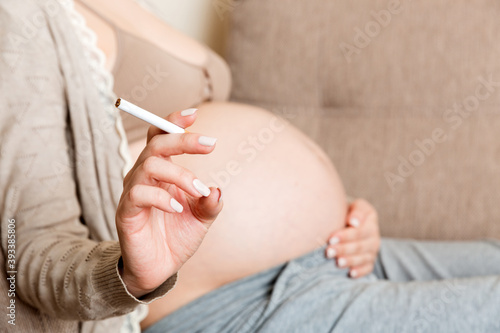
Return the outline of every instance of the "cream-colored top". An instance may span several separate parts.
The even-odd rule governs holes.
[[[162,32],[169,27],[165,24],[152,24],[155,18],[143,8],[132,1],[121,1],[122,5],[110,0],[105,4],[101,2],[80,0],[76,2],[77,8],[89,21],[89,26],[99,33],[98,45],[106,54],[106,62],[114,77],[114,90],[117,95],[161,117],[165,117],[172,112],[197,106],[202,102],[227,100],[231,84],[230,71],[223,59],[205,46],[197,43],[180,55],[178,51],[193,42],[185,37],[181,39],[170,30],[156,37],[156,31],[151,30],[152,25]],[[126,113],[121,113],[129,142],[133,143],[145,137],[149,124]],[[193,53],[201,54],[201,60],[193,61]],[[163,43],[153,40],[152,35],[163,41]],[[130,15],[135,15],[133,20]],[[133,25],[133,31],[129,25]]]

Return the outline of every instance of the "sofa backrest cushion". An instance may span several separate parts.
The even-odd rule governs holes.
[[[492,0],[357,0],[241,0],[235,2],[229,45],[229,59],[234,81],[233,100],[259,105],[286,116],[290,121],[316,140],[326,151],[335,164],[350,195],[366,197],[379,211],[384,236],[457,239],[475,237],[500,236],[500,2]]]

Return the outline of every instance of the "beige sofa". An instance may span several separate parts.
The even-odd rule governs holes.
[[[284,116],[318,142],[326,151],[336,166],[350,195],[368,198],[379,211],[383,236],[435,239],[464,239],[483,237],[500,237],[500,2],[492,0],[404,0],[398,1],[366,0],[241,0],[233,2],[228,58],[233,72],[234,87],[232,99],[261,106]]]

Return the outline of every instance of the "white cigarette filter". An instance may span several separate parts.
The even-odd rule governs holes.
[[[131,103],[123,99],[119,98],[116,102],[115,106],[119,109],[132,115],[154,126],[155,126],[168,133],[174,134],[175,133],[186,133],[186,130],[162,118]]]

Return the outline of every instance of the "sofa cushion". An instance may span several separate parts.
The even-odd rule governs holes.
[[[500,236],[500,91],[500,3],[492,0],[353,1],[313,0],[245,0],[238,2],[233,13],[229,55],[234,85],[233,100],[259,105],[285,116],[293,123],[316,140],[327,152],[336,166],[350,195],[364,197],[373,203],[379,211],[384,236],[436,239],[459,239]]]
[[[483,109],[483,113],[470,116],[457,129],[446,128],[440,118],[427,115],[408,115],[409,110],[397,109],[388,117],[375,116],[387,110],[363,108],[307,108],[261,104],[259,105],[278,114],[309,135],[322,146],[334,163],[349,194],[354,197],[364,197],[376,206],[379,213],[382,234],[387,237],[399,237],[423,239],[462,239],[500,237],[500,119],[496,109]],[[404,118],[396,113],[405,113]]]
[[[240,0],[234,10],[230,40],[229,58],[234,78],[233,98],[242,101],[275,103],[279,104],[336,107],[385,107],[389,106],[440,107],[444,108],[474,92],[477,77],[495,74],[500,82],[500,2],[492,0],[423,0],[419,1],[399,0],[362,0],[358,1],[318,0]],[[496,94],[485,103],[496,106],[500,101],[500,94]]]

